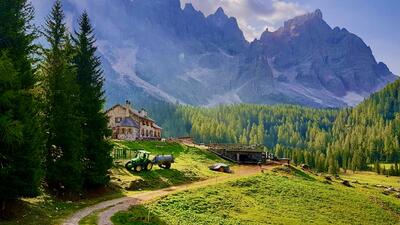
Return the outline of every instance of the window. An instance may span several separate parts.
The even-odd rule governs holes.
[[[122,118],[120,117],[116,117],[115,119],[115,123],[120,123],[122,120]]]

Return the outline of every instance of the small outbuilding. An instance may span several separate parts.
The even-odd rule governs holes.
[[[209,150],[222,157],[228,160],[241,164],[249,164],[266,163],[268,153],[264,150],[264,146],[260,145],[250,145],[230,144],[208,144]]]

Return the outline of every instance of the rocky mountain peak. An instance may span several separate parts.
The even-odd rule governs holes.
[[[321,19],[323,19],[323,15],[321,10],[320,9],[316,9],[313,13],[310,14],[312,14],[316,17],[317,17]]]
[[[184,11],[196,11],[191,3],[186,3],[184,7]]]
[[[215,15],[219,17],[226,17],[227,18],[228,17],[225,13],[222,7],[219,7],[214,14]]]
[[[285,22],[284,24],[284,28],[287,29],[292,29],[295,27],[301,26],[307,24],[314,22],[320,23],[324,23],[325,25],[325,21],[323,19],[323,15],[320,9],[318,9],[313,12],[298,16]]]
[[[225,13],[223,9],[220,7],[219,7],[214,14],[209,15],[207,18],[210,22],[211,21],[218,26],[222,26],[228,22],[229,18]]]
[[[200,11],[195,9],[193,5],[190,3],[186,3],[184,7],[183,12],[187,15],[193,15],[197,16],[201,18],[204,18],[204,14]]]

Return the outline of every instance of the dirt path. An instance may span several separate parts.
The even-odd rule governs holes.
[[[100,211],[98,219],[98,225],[112,225],[111,218],[116,212],[127,210],[131,207],[142,203],[151,200],[174,193],[190,189],[202,187],[219,183],[229,180],[261,173],[260,167],[256,166],[241,166],[236,168],[235,169],[235,173],[226,176],[214,178],[189,184],[171,187],[163,189],[153,191],[149,191],[133,195],[128,197],[124,197],[99,203],[99,204],[85,208],[77,212],[67,219],[62,225],[78,225],[80,220],[89,215],[97,211]],[[268,169],[272,167],[264,167],[263,170]]]

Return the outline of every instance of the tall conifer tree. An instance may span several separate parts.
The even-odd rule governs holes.
[[[43,146],[42,131],[40,124],[37,105],[35,100],[34,89],[36,84],[36,80],[32,66],[32,51],[34,48],[33,42],[36,36],[34,31],[30,23],[33,17],[33,9],[29,3],[25,0],[1,0],[0,5],[0,121],[0,210],[3,211],[6,207],[6,202],[19,197],[28,197],[37,195],[42,175],[41,159],[43,151]]]
[[[47,106],[46,115],[46,123],[49,134],[47,144],[47,173],[46,177],[48,184],[52,187],[64,192],[76,192],[81,190],[83,183],[82,170],[83,172],[83,165],[82,158],[83,154],[81,122],[78,105],[79,101],[79,87],[76,81],[76,72],[72,64],[72,47],[64,20],[64,15],[60,1],[58,0],[53,7],[51,13],[47,19],[44,34],[49,44],[49,48],[45,52],[45,62],[43,68],[46,79]]]
[[[88,14],[84,11],[79,20],[79,31],[75,33],[74,41],[76,52],[74,58],[74,62],[77,72],[77,79],[80,90],[80,102],[79,107],[82,120],[82,125],[84,133],[84,178],[86,186],[89,187],[104,185],[108,182],[108,170],[112,164],[112,160],[110,154],[112,147],[105,138],[111,134],[107,126],[108,119],[103,111],[105,101],[103,89],[103,85],[104,79],[102,73],[100,58],[96,54],[95,39],[92,27],[88,18]]]

